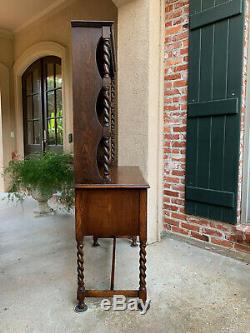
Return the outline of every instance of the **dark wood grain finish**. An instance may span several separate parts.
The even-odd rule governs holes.
[[[114,22],[112,21],[97,21],[79,20],[73,20],[71,21],[71,25],[73,28],[77,27],[94,28],[103,28],[104,26],[108,27],[112,27],[112,26]]]
[[[96,48],[100,38],[101,29],[91,28],[87,30],[79,28],[74,28],[72,36],[73,38],[73,92],[74,114],[74,151],[75,161],[74,165],[75,171],[75,178],[76,182],[84,182],[88,179],[98,183],[101,179],[98,168],[96,159],[97,153],[97,147],[102,137],[102,127],[98,119],[96,111],[96,103],[99,92],[102,87],[102,79],[96,65]]]
[[[87,236],[105,237],[112,236],[122,236],[131,235],[129,236],[139,235],[139,214],[140,190],[134,189],[108,189],[103,188],[101,189],[76,189],[76,195],[77,201],[81,203],[80,207],[76,207],[76,209],[81,211],[81,222],[84,235]]]
[[[132,297],[139,297],[145,303],[147,299],[146,278],[146,254],[147,232],[147,190],[149,186],[142,177],[139,168],[135,167],[118,167],[113,170],[114,176],[112,179],[113,184],[81,184],[76,186],[76,230],[78,242],[86,236],[103,237],[107,237],[111,238],[129,236],[139,236],[140,244],[139,273],[139,289],[136,291],[95,290],[91,291],[86,291],[78,288],[78,298],[79,304],[83,307],[84,297],[108,297],[119,294]],[[112,263],[111,284],[111,289],[114,289],[114,268],[115,254],[113,253]],[[80,287],[84,286],[84,282],[81,278],[82,276],[80,273]],[[114,180],[119,181],[119,183],[114,183]]]
[[[113,95],[111,98],[112,83],[115,73],[115,61],[112,31],[112,22],[85,22],[77,21],[72,23],[73,94],[74,128],[75,182],[82,183],[88,182],[93,183],[106,182],[110,182],[110,170],[111,162],[116,160],[116,156],[113,156],[116,151],[116,141],[113,139],[111,148],[111,130],[116,134],[116,121],[115,108],[112,104],[116,101]]]
[[[115,295],[123,295],[127,297],[135,297],[133,298],[139,297],[139,291],[137,290],[86,290],[85,293],[85,297],[89,297],[102,298],[111,297]]]
[[[139,298],[143,300],[144,304],[146,302],[147,298],[146,277],[146,255],[147,233],[147,191],[141,191],[140,194],[140,207],[139,228],[139,239],[140,243],[139,264]]]
[[[103,110],[104,130],[105,135],[103,141],[103,177],[105,182],[107,183],[111,181],[110,175],[111,157],[112,159],[111,144],[111,46],[110,31],[108,27],[104,27],[103,30],[102,41],[103,39],[103,85],[102,89],[103,101]]]
[[[143,177],[139,167],[129,166],[118,166],[120,167],[114,166],[111,172],[111,182],[107,184],[99,183],[94,184],[88,183],[77,183],[75,186],[76,189],[93,188],[145,188],[145,189],[150,187]]]
[[[73,21],[72,25],[73,35],[73,69],[74,123],[74,154],[75,176],[75,207],[76,211],[75,218],[75,223],[77,247],[77,265],[78,287],[77,296],[78,304],[75,309],[78,312],[86,311],[85,297],[111,297],[115,295],[123,295],[129,297],[139,297],[145,303],[147,299],[146,278],[147,211],[147,192],[149,185],[144,179],[138,167],[117,167],[117,130],[115,56],[112,32],[112,22],[105,22]],[[86,290],[84,278],[84,236],[93,236],[93,246],[98,246],[98,238],[114,238],[113,248],[110,290]],[[121,237],[133,238],[132,245],[136,245],[137,236],[139,236],[140,246],[139,271],[139,290],[114,290],[115,284],[115,262],[116,238]]]
[[[115,272],[115,262],[116,246],[116,237],[113,237],[113,247],[112,260],[112,264],[111,277],[110,290],[114,290],[114,286]]]

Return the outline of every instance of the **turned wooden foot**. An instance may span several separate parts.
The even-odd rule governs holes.
[[[92,246],[95,247],[99,247],[100,245],[98,241],[98,237],[93,237],[93,242]]]
[[[137,236],[133,236],[131,239],[132,243],[131,241],[131,247],[138,247],[137,240]]]
[[[84,312],[88,309],[87,305],[83,302],[79,302],[75,307],[75,312],[80,313],[80,312]]]
[[[82,239],[81,241],[77,241],[77,270],[78,284],[77,297],[78,303],[75,308],[75,311],[78,312],[83,312],[87,310],[87,306],[84,301],[85,299],[85,293],[84,274],[84,242]]]

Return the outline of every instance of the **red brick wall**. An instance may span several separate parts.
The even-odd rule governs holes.
[[[245,227],[241,225],[234,226],[224,223],[186,215],[184,211],[185,181],[185,162],[186,130],[187,94],[188,38],[188,32],[189,0],[166,0],[165,25],[165,55],[164,78],[164,189],[163,207],[164,213],[164,229],[170,232],[175,233],[228,248],[245,252],[250,252],[250,227]],[[243,134],[244,122],[246,78],[244,74],[244,84],[242,117],[241,153],[243,149]],[[242,152],[239,166],[240,170],[239,183],[241,185],[242,177]],[[241,196],[239,195],[239,215],[240,218],[240,203]],[[243,72],[246,73],[246,61]],[[239,185],[239,194],[242,191]]]

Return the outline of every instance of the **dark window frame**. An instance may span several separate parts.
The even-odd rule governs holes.
[[[38,152],[50,151],[63,152],[63,114],[62,91],[62,66],[60,58],[53,56],[47,56],[36,61],[25,71],[22,77],[23,111],[24,143],[24,153],[27,155]],[[49,66],[53,69],[52,74],[52,86],[48,86],[49,72]],[[49,101],[48,96],[52,96],[52,111],[49,115]],[[37,109],[38,117],[34,118],[35,108],[34,101],[37,97]],[[37,70],[38,75],[38,79],[36,82],[37,91],[33,91],[35,86],[34,76]],[[32,99],[31,106],[31,110],[28,109],[28,102],[30,98]],[[35,130],[35,126],[38,121],[40,130]],[[28,84],[28,80],[31,80],[30,90],[27,89]],[[49,125],[50,121],[53,124],[51,129]],[[29,130],[30,123],[34,124]],[[58,77],[57,75],[58,65],[59,66]],[[58,105],[62,106],[58,110]],[[30,135],[32,136],[30,141]],[[59,123],[61,124],[59,128]]]

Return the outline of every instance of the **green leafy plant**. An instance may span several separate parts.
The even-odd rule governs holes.
[[[54,194],[59,192],[58,201],[64,205],[68,209],[72,208],[74,201],[73,178],[73,166],[71,154],[46,152],[42,154],[34,154],[29,156],[23,160],[19,160],[11,161],[5,171],[5,175],[9,176],[10,182],[9,195],[9,199],[14,200],[23,201],[25,197],[32,194],[32,192],[37,191],[44,197],[49,198]]]

